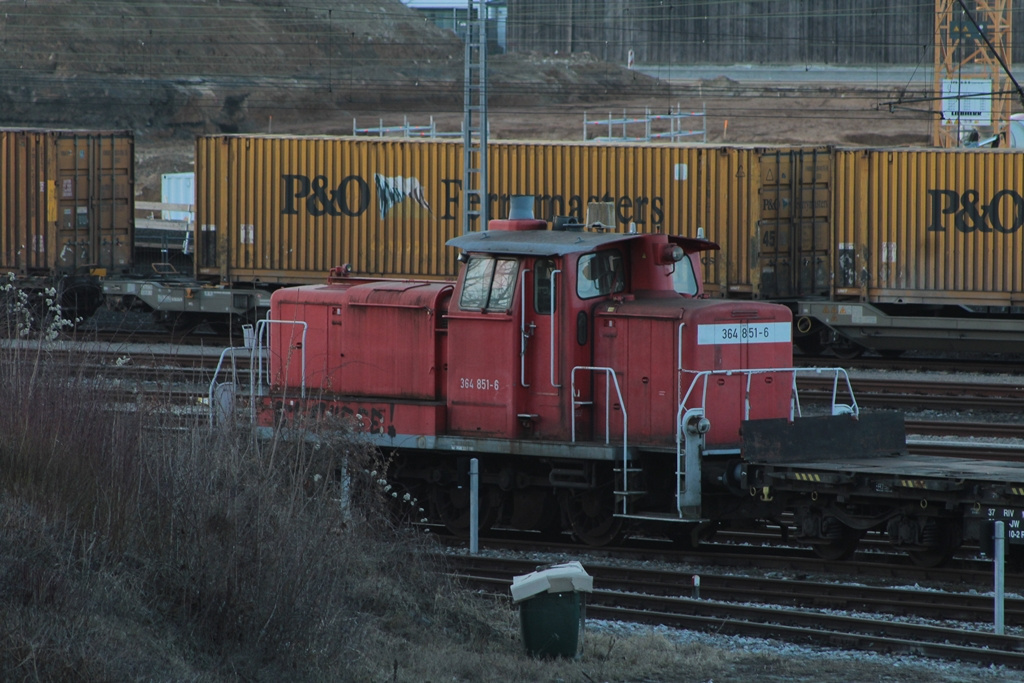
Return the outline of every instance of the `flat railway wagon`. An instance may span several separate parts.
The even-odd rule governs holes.
[[[352,278],[338,268],[327,283],[279,289],[272,295],[270,319],[257,323],[257,353],[267,358],[258,394],[248,401],[259,431],[268,437],[328,418],[346,420],[389,454],[388,482],[398,496],[421,501],[432,519],[461,534],[469,529],[469,460],[479,462],[480,524],[570,533],[583,542],[602,546],[633,529],[697,543],[718,528],[750,526],[785,519],[792,540],[806,543],[827,559],[849,556],[867,531],[879,531],[920,564],[940,564],[966,541],[991,539],[991,521],[1008,520],[1011,543],[1024,544],[1024,468],[1020,464],[908,456],[902,415],[861,412],[842,369],[793,369],[792,311],[778,303],[705,298],[700,258],[718,249],[711,241],[664,234],[590,232],[558,222],[552,226],[517,211],[511,219],[492,221],[489,230],[450,238],[465,264],[456,280]],[[825,374],[834,380],[834,399],[816,415],[803,415],[798,393],[800,376]]]
[[[533,195],[536,215],[548,220],[562,215],[583,223],[599,221],[587,211],[596,203],[611,208],[599,220],[611,232],[663,233],[682,224],[722,244],[722,251],[705,255],[706,292],[709,296],[780,302],[794,311],[795,343],[807,353],[830,350],[847,358],[869,349],[894,354],[907,349],[1013,352],[1024,342],[1024,316],[1020,304],[1024,283],[1018,258],[1024,214],[1024,152],[1008,150],[941,150],[723,146],[619,143],[492,142],[489,146],[489,216],[507,215],[510,196]],[[344,265],[361,276],[454,277],[458,254],[445,241],[481,226],[462,226],[462,144],[446,141],[318,136],[201,136],[196,143],[197,228],[195,260],[198,282],[162,289],[150,286],[146,303],[216,316],[228,312],[244,323],[266,314],[270,292],[279,287],[317,282],[331,268]]]
[[[88,317],[102,304],[101,277],[130,272],[133,265],[134,227],[134,133],[121,130],[66,130],[0,129],[0,272],[6,273],[20,288],[29,293],[38,313],[45,313],[45,290],[56,289],[66,317]]]
[[[1024,150],[838,149],[832,151],[830,226],[828,237],[816,235],[803,217],[793,239],[759,232],[760,241],[779,244],[777,255],[761,248],[762,271],[770,268],[773,262],[805,263],[818,258],[814,243],[827,243],[829,253],[820,271],[828,274],[827,289],[800,273],[790,275],[790,291],[762,286],[761,297],[779,300],[785,296],[795,297],[796,328],[809,333],[797,340],[810,352],[831,344],[840,355],[854,355],[865,349],[894,354],[906,349],[1006,352],[1019,352],[1024,334]]]

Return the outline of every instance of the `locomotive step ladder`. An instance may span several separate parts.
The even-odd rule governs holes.
[[[613,471],[620,476],[621,487],[614,491],[617,506],[621,501],[621,510],[616,514],[629,515],[629,501],[645,495],[643,491],[634,491],[629,489],[629,474],[640,472],[639,468],[631,467],[628,443],[628,415],[615,370],[609,367],[591,366],[575,366],[571,372],[570,395],[572,399],[571,418],[572,422],[571,437],[574,444],[577,440],[576,429],[576,408],[584,406],[593,406],[597,403],[592,400],[577,400],[577,373],[603,374],[605,379],[604,390],[605,398],[604,405],[605,445],[610,444],[610,423],[611,391],[613,387],[621,410],[622,418],[622,464]]]

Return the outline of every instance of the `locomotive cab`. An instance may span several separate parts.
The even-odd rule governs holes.
[[[465,235],[448,242],[464,251],[464,263],[448,315],[450,348],[448,380],[449,428],[455,435],[552,441],[591,441],[599,429],[602,439],[610,420],[604,411],[622,412],[622,398],[612,402],[595,396],[594,388],[621,381],[621,372],[597,363],[603,338],[597,322],[611,310],[632,305],[638,298],[658,300],[678,312],[681,301],[703,296],[699,252],[717,247],[712,242],[662,235],[604,234],[548,229],[545,221],[529,220],[492,221],[490,231]],[[666,440],[673,434],[668,422],[662,429]],[[675,346],[670,338],[665,348]]]

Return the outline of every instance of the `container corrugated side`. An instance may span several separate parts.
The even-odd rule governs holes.
[[[1,268],[22,277],[32,274],[47,274],[53,269],[53,249],[47,249],[47,240],[51,239],[52,227],[56,221],[55,178],[47,176],[56,166],[56,148],[51,134],[41,131],[0,130],[0,235]]]
[[[756,171],[759,177],[759,198],[756,233],[751,242],[751,251],[758,255],[752,276],[754,297],[769,299],[792,299],[798,297],[823,297],[829,294],[831,259],[831,150],[824,148],[767,148],[758,150]]]
[[[1024,152],[1008,150],[836,150],[834,208],[836,269],[835,297],[857,297],[873,303],[903,303],[985,305],[1007,306],[1024,304],[1024,229]]]
[[[455,257],[442,244],[457,232],[446,179],[460,178],[461,146],[447,142],[418,142],[279,136],[215,136],[196,139],[197,274],[217,277],[223,282],[253,282],[291,284],[322,282],[329,268],[349,263],[356,273],[434,276],[455,272]]]
[[[0,130],[0,219],[3,223],[0,233],[1,268],[21,276],[70,274],[90,271],[127,272],[133,265],[134,185],[134,137],[130,131]]]
[[[348,262],[359,275],[450,276],[456,273],[457,253],[444,243],[462,232],[462,154],[459,142],[275,136],[210,136],[197,139],[198,274],[230,282],[298,283],[322,281],[328,269]],[[756,208],[756,180],[749,171],[753,152],[744,149],[665,145],[492,142],[488,147],[490,217],[507,216],[510,196],[525,194],[535,196],[535,215],[548,220],[557,215],[571,215],[584,222],[589,202],[613,202],[617,230],[695,235],[699,226],[711,240],[732,239],[736,226],[752,219]],[[732,250],[729,260],[708,254],[708,280],[724,290],[731,281],[748,282],[749,258],[746,250]]]
[[[57,196],[56,267],[59,272],[81,272],[86,269],[109,273],[126,273],[132,269],[134,244],[134,137],[130,131],[61,131],[56,134],[57,156]]]

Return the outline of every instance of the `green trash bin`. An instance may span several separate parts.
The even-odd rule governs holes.
[[[535,572],[514,578],[512,588],[513,599],[520,606],[521,635],[528,655],[541,657],[576,657],[581,649],[583,632],[585,625],[585,600],[581,593],[592,591],[592,579],[577,561],[543,568]]]

